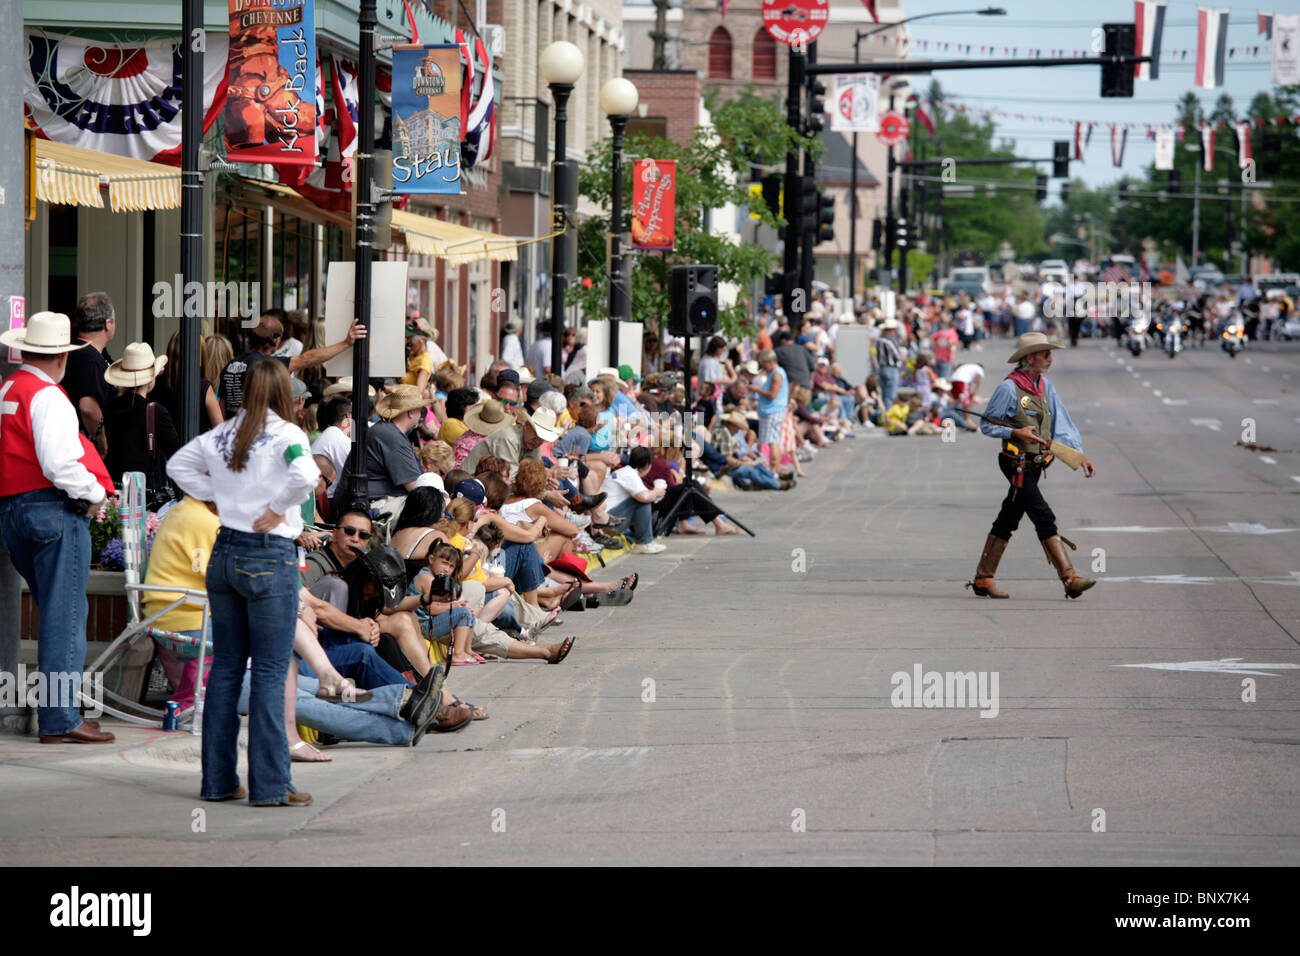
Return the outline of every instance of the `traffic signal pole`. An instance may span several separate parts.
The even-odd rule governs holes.
[[[787,153],[784,189],[784,217],[787,223],[783,245],[783,309],[793,331],[801,327],[807,307],[807,293],[796,294],[800,279],[800,256],[801,244],[798,240],[801,217],[800,150]],[[801,130],[802,99],[805,70],[805,57],[790,46],[788,62],[787,107],[787,122],[795,130]]]
[[[817,192],[812,193],[812,209],[804,208],[803,203],[807,196],[800,183],[800,245],[801,260],[799,285],[804,290],[804,305],[806,310],[811,296],[814,273],[814,247],[817,241],[819,207]],[[805,152],[803,159],[803,182],[816,182],[816,164],[811,154]],[[816,51],[817,45],[815,41],[809,45],[807,64],[816,63]],[[801,326],[795,326],[792,321],[791,330],[796,336],[801,330]],[[809,92],[809,99],[810,119],[811,119],[813,94]]]

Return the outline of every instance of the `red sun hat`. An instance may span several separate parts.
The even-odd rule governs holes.
[[[574,575],[584,582],[590,583],[591,579],[587,572],[587,565],[585,559],[574,553],[565,553],[552,560],[548,566],[548,570],[558,571]]]

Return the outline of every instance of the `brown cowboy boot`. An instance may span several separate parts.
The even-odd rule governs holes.
[[[990,533],[986,540],[973,581],[966,584],[967,587],[972,588],[975,595],[999,599],[1008,598],[1009,594],[1000,590],[995,584],[994,576],[1008,542]]]
[[[1042,542],[1043,547],[1049,561],[1056,570],[1065,589],[1065,596],[1071,599],[1078,598],[1082,593],[1095,585],[1096,580],[1081,577],[1073,568],[1066,548],[1067,542],[1072,549],[1074,544],[1058,534]]]

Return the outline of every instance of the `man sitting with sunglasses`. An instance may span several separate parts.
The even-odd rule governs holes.
[[[306,568],[300,575],[302,583],[314,596],[327,602],[327,608],[316,608],[320,629],[320,642],[336,668],[366,689],[390,683],[409,667],[422,676],[431,668],[427,647],[414,614],[407,612],[380,613],[372,617],[355,617],[346,613],[353,599],[346,577],[359,552],[369,550],[374,539],[370,516],[362,511],[353,510],[344,512],[326,546],[307,552]],[[383,682],[371,685],[376,671],[382,671]],[[376,666],[373,657],[387,663],[387,670]]]

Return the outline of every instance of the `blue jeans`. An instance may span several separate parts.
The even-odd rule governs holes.
[[[780,488],[780,479],[764,465],[746,465],[729,472],[729,475],[736,486],[743,489],[754,487],[775,490]]]
[[[520,630],[520,624],[512,607],[508,602],[501,612],[491,623],[499,629],[508,630]],[[495,590],[485,592],[485,604],[491,601],[500,591]]]
[[[635,543],[644,544],[653,541],[652,522],[652,508],[650,502],[639,502],[635,498],[629,497],[618,505],[608,509],[608,513],[613,516],[629,518],[632,530],[632,538]]]
[[[949,361],[945,362],[936,360],[935,365],[935,372],[938,377],[946,379],[950,378],[953,368],[953,363]]]
[[[393,684],[406,684],[404,676],[384,660],[368,642],[350,638],[340,632],[325,628],[318,628],[318,639],[330,662],[341,676],[351,679],[360,689],[372,689]],[[307,663],[300,660],[300,673],[316,676]]]
[[[295,633],[299,584],[294,544],[289,538],[221,529],[211,553],[205,582],[211,611],[214,654],[205,701],[202,744],[202,799],[228,798],[239,786],[237,763],[240,720],[237,707],[248,659],[252,657],[248,745],[249,804],[274,805],[283,803],[291,783],[290,757],[284,726],[284,689]]]
[[[87,517],[77,514],[57,491],[51,487],[0,498],[0,529],[12,563],[26,581],[35,604],[39,608],[38,669],[46,680],[46,705],[37,708],[39,731],[41,735],[63,735],[82,724],[78,695],[86,654],[87,587],[91,547]]]
[[[300,673],[295,708],[296,721],[304,726],[348,740],[403,746],[410,744],[415,727],[399,717],[403,697],[409,685],[402,683],[372,688],[372,700],[362,703],[337,703],[320,700],[314,696],[320,686],[317,679]],[[247,713],[250,694],[250,682],[246,676],[239,703],[240,713]]]
[[[502,546],[502,554],[505,570],[503,575],[514,581],[518,593],[523,594],[538,589],[545,582],[545,574],[540,557],[533,543],[505,541]]]
[[[883,406],[887,409],[892,406],[898,389],[899,371],[898,367],[880,367],[877,372],[880,385]]]
[[[854,414],[856,405],[856,396],[852,394],[838,396],[839,404],[839,416],[849,421],[853,424],[857,424]]]

